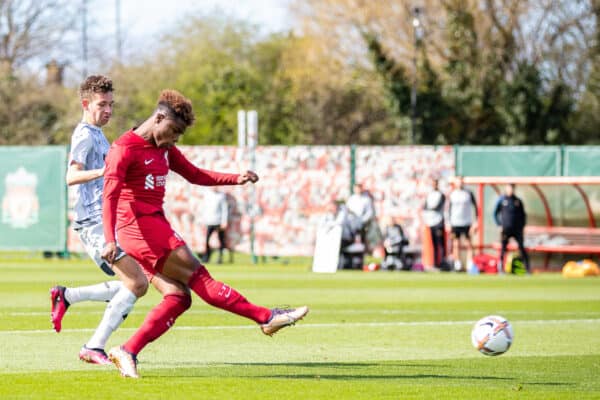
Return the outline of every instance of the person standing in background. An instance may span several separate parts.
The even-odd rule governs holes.
[[[468,189],[464,188],[464,182],[462,176],[457,176],[454,181],[454,187],[449,196],[449,206],[448,213],[451,230],[452,244],[452,257],[455,271],[461,271],[463,270],[460,258],[460,246],[461,238],[464,237],[467,247],[467,258],[466,256],[467,265],[472,262],[473,252],[473,248],[471,238],[471,232],[477,229],[477,220],[473,218],[478,216],[477,206],[474,194]]]
[[[207,264],[210,260],[211,255],[210,238],[216,230],[219,242],[219,253],[217,263],[220,264],[223,262],[223,252],[226,247],[226,230],[228,226],[229,213],[226,194],[216,189],[207,191],[203,202],[204,218],[203,217],[206,228],[205,252],[201,260]]]
[[[369,227],[375,216],[375,210],[372,198],[369,193],[365,190],[361,184],[358,183],[353,186],[353,194],[346,200],[346,208],[360,219],[361,223],[360,235],[362,243],[367,247],[367,234]]]
[[[444,227],[445,227],[444,218],[445,196],[439,189],[439,183],[436,178],[433,182],[433,186],[432,190],[427,196],[424,206],[423,218],[425,223],[430,229],[433,251],[433,258],[434,266],[441,269],[444,266],[446,257],[446,245]]]
[[[527,217],[522,200],[514,194],[515,185],[511,183],[506,185],[504,194],[499,197],[494,210],[493,216],[497,225],[501,226],[501,251],[500,256],[499,271],[503,271],[506,250],[510,237],[514,238],[517,244],[528,274],[530,271],[529,258],[524,245],[524,229]]]

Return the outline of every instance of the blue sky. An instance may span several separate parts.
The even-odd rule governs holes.
[[[71,44],[68,50],[64,49],[53,56],[60,62],[66,62],[65,78],[67,82],[78,82],[84,72],[105,73],[102,68],[103,62],[116,56],[117,52],[116,17],[116,4],[120,3],[122,55],[125,60],[143,56],[153,49],[147,44],[173,27],[179,21],[189,15],[197,15],[208,14],[216,10],[232,17],[259,25],[264,33],[289,30],[291,26],[291,18],[288,13],[288,4],[290,0],[144,0],[71,0],[78,11],[84,1],[87,3],[88,71],[84,70],[82,60],[82,19],[78,20],[75,30],[70,34]],[[42,69],[48,59],[32,63],[33,68]]]
[[[191,14],[208,13],[218,8],[235,17],[258,24],[268,32],[284,30],[289,26],[289,17],[287,13],[287,6],[288,0],[173,0],[169,1],[159,0],[120,0],[122,34],[125,44],[139,40],[159,33],[187,15]],[[89,0],[89,8],[90,22],[105,26],[109,31],[111,25],[115,26],[115,7],[116,1]]]

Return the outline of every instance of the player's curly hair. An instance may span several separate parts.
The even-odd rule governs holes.
[[[195,120],[195,116],[193,112],[191,101],[175,90],[167,89],[162,91],[159,97],[157,107],[157,111],[165,111],[173,116],[178,118],[184,122],[187,126],[191,126]]]
[[[86,78],[79,88],[79,93],[80,99],[91,99],[91,96],[95,93],[108,93],[114,91],[113,86],[112,80],[105,76],[101,75],[91,75]]]

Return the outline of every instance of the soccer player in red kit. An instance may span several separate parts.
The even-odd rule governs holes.
[[[209,304],[250,319],[258,323],[265,334],[270,336],[282,328],[293,324],[308,314],[308,308],[304,306],[294,309],[270,309],[253,304],[234,289],[223,283],[215,281],[178,234],[174,231],[165,217],[163,206],[167,173],[171,170],[179,174],[191,183],[208,186],[225,185],[239,185],[258,182],[257,174],[251,171],[240,174],[227,174],[197,168],[185,157],[175,145],[179,138],[194,121],[191,102],[177,91],[167,89],[161,93],[155,112],[138,127],[125,133],[113,143],[106,158],[106,169],[104,177],[104,199],[103,220],[106,243],[102,256],[111,263],[117,252],[116,236],[121,247],[140,264],[149,275],[159,273],[184,284]],[[136,333],[122,346],[111,349],[108,355],[122,375],[137,378],[137,355],[145,345],[165,332],[176,317],[184,311],[164,301],[152,310]],[[174,316],[168,317],[171,310]]]

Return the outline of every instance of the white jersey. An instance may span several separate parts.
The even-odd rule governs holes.
[[[229,215],[228,214],[228,206],[226,196],[224,193],[211,190],[206,192],[203,202],[203,220],[206,225],[222,225],[227,224]]]
[[[443,224],[444,218],[443,209],[444,211],[445,198],[444,194],[438,190],[434,190],[428,194],[426,199],[423,213],[423,217],[424,221],[427,226],[434,227],[438,225]]]
[[[362,223],[365,224],[371,220],[374,216],[374,209],[371,198],[366,194],[352,194],[348,199],[346,203],[346,207],[357,216],[361,219]]]
[[[473,215],[476,214],[476,202],[473,193],[469,190],[463,188],[461,189],[457,189],[452,191],[449,197],[449,221],[451,226],[456,227],[463,227],[472,225],[473,221]]]
[[[71,147],[69,161],[69,166],[73,162],[82,163],[85,170],[101,169],[105,163],[105,158],[110,146],[101,129],[96,126],[82,122],[77,125],[71,137]],[[76,200],[74,208],[75,215],[74,220],[74,228],[89,226],[102,221],[102,205],[103,177],[80,184],[76,185]]]

